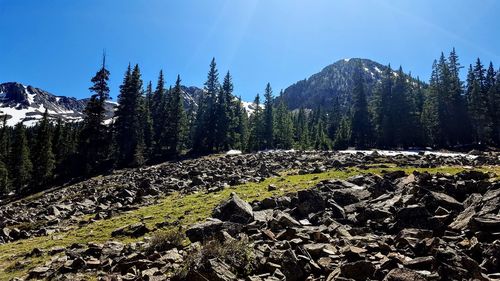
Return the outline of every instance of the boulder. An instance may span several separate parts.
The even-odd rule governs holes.
[[[375,271],[375,267],[371,262],[363,260],[359,260],[361,261],[352,262],[341,265],[340,270],[341,276],[352,279],[357,280],[365,280],[370,279],[373,275]]]
[[[120,236],[139,237],[143,236],[145,234],[150,232],[150,231],[146,226],[144,223],[136,223],[134,224],[133,224],[118,228],[111,233],[112,237]]]
[[[248,223],[253,221],[253,211],[251,205],[241,199],[234,193],[232,193],[231,198],[215,208],[212,214],[212,217],[219,219],[223,221],[228,221],[236,223]]]
[[[401,268],[396,268],[394,269],[393,269],[385,276],[384,281],[425,281],[428,280],[415,271],[409,269]]]
[[[223,222],[217,219],[213,219],[208,221],[201,223],[196,224],[192,226],[186,231],[186,235],[189,239],[192,242],[203,241],[214,236],[216,233],[220,232],[223,228]]]

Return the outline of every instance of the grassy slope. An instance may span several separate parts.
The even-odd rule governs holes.
[[[102,243],[112,239],[124,242],[131,242],[135,240],[130,238],[111,238],[111,232],[117,228],[129,224],[144,221],[151,230],[159,222],[178,222],[179,226],[186,227],[209,217],[214,207],[229,196],[231,192],[236,192],[240,197],[249,202],[308,188],[325,179],[344,179],[362,173],[372,173],[381,174],[383,170],[389,171],[396,170],[404,170],[408,173],[415,171],[427,171],[431,173],[449,173],[454,174],[462,171],[464,167],[442,167],[429,169],[413,168],[378,168],[374,167],[367,170],[360,170],[355,168],[342,171],[329,171],[317,174],[293,175],[293,172],[283,173],[281,177],[273,177],[259,183],[250,183],[225,189],[214,193],[199,193],[187,195],[173,194],[159,200],[158,204],[140,208],[136,210],[124,213],[109,219],[94,222],[80,226],[76,226],[71,230],[44,237],[37,237],[6,244],[0,246],[0,280],[7,280],[25,275],[31,268],[41,265],[51,258],[47,255],[35,258],[25,258],[24,255],[30,252],[35,248],[46,250],[56,246],[68,246],[74,243],[82,243],[93,242]],[[493,167],[483,167],[479,170],[494,172],[500,176],[500,166]],[[266,188],[271,184],[277,185],[277,189],[271,192]],[[24,262],[24,266],[19,266],[20,261]]]

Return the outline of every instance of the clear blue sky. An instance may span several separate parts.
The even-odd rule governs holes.
[[[500,1],[424,0],[415,1],[353,0],[151,0],[144,1],[119,0],[0,0],[0,82],[16,81],[42,88],[55,94],[82,97],[89,96],[90,79],[99,67],[102,50],[106,49],[111,77],[112,96],[116,97],[127,63],[140,64],[144,81],[156,80],[160,69],[164,69],[168,84],[172,84],[179,73],[185,85],[203,86],[211,57],[216,57],[220,74],[230,70],[234,76],[235,92],[246,100],[252,100],[257,92],[262,92],[267,82],[271,83],[276,93],[281,89],[320,70],[325,66],[343,58],[358,57],[369,58],[384,64],[402,65],[404,69],[427,80],[433,59],[455,46],[463,65],[467,65],[479,57],[486,62],[492,60],[498,69],[500,62]]]

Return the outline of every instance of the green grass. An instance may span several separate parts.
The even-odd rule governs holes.
[[[138,240],[136,239],[121,237],[111,238],[111,231],[122,226],[142,221],[151,229],[155,229],[155,224],[167,221],[171,223],[175,222],[180,226],[185,228],[193,224],[204,220],[209,217],[214,207],[230,196],[231,192],[236,192],[241,198],[249,202],[296,191],[308,188],[325,179],[345,179],[363,173],[371,173],[380,174],[386,171],[404,170],[407,174],[414,171],[434,173],[446,173],[455,174],[465,169],[461,167],[441,167],[427,169],[423,168],[401,167],[387,165],[383,167],[372,166],[365,170],[353,168],[340,171],[334,170],[316,174],[296,175],[295,171],[283,172],[282,176],[269,178],[259,183],[247,183],[242,185],[231,187],[215,193],[197,193],[186,195],[175,193],[159,200],[158,204],[142,207],[136,210],[124,213],[112,218],[94,222],[81,226],[76,226],[71,230],[49,236],[37,237],[6,244],[0,246],[0,280],[7,280],[25,275],[32,268],[40,265],[51,259],[47,254],[40,257],[25,260],[24,256],[35,248],[47,250],[55,246],[68,246],[74,243],[84,243],[91,242],[102,243],[112,239],[126,243]],[[483,171],[494,172],[500,176],[500,166],[475,168]],[[28,262],[25,267],[15,267],[16,263],[23,260]],[[267,191],[270,184],[276,185],[277,189],[273,191]]]

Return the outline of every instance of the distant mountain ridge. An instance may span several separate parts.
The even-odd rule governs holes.
[[[343,59],[325,67],[319,72],[306,79],[299,81],[285,89],[283,93],[283,98],[290,109],[296,109],[301,107],[314,109],[320,106],[325,107],[331,106],[337,96],[341,105],[345,106],[350,104],[351,100],[351,93],[354,87],[353,76],[354,72],[360,63],[363,70],[363,77],[368,97],[377,84],[381,81],[383,74],[387,67],[377,62],[367,59],[353,58],[351,59]],[[396,71],[392,73],[396,76]]]
[[[7,126],[13,126],[22,121],[26,126],[34,126],[41,118],[47,108],[49,115],[52,119],[60,119],[70,122],[77,122],[82,121],[84,116],[83,111],[89,99],[77,99],[73,97],[61,96],[55,95],[44,90],[32,86],[28,86],[15,82],[0,83],[0,115],[7,115]],[[195,87],[188,87],[182,86],[184,105],[188,108],[192,106],[196,107],[199,96],[203,93],[202,89]],[[111,101],[106,101],[106,123],[111,122],[115,108],[118,103]]]

